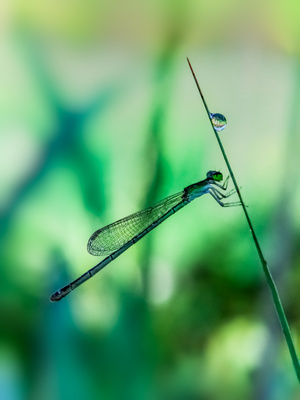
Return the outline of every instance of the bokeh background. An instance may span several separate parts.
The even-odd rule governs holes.
[[[95,1],[4,1],[0,5],[1,24],[0,69],[0,200],[1,214],[0,237],[0,398],[7,400],[89,399],[170,400],[300,399],[300,393],[290,357],[243,213],[238,207],[223,209],[209,196],[203,196],[171,218],[89,281],[58,303],[49,303],[50,294],[100,261],[86,252],[87,239],[96,229],[145,207],[202,179],[209,169],[227,171],[186,61],[189,57],[212,112],[221,112],[227,117],[228,125],[221,135],[263,250],[278,286],[296,346],[300,353],[300,186],[299,171],[300,45],[299,2],[295,0],[251,1]]]

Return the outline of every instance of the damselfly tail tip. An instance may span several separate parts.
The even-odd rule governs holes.
[[[59,290],[55,292],[50,296],[49,300],[52,302],[56,302],[60,300],[61,299],[60,294],[60,290]]]

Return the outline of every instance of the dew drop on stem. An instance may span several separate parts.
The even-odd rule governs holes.
[[[227,123],[225,116],[221,114],[217,113],[211,113],[210,116],[211,120],[215,130],[217,131],[221,131],[222,130],[226,127]]]

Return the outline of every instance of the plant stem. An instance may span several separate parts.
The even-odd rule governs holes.
[[[188,63],[207,113],[220,148],[234,185],[239,198],[255,244],[263,269],[265,275],[270,289],[272,294],[273,299],[278,316],[289,350],[293,363],[296,374],[299,382],[300,382],[300,366],[299,362],[292,338],[288,322],[279,296],[275,283],[272,277],[271,273],[265,260],[256,235],[251,221],[244,202],[241,195],[238,185],[228,159],[221,141],[219,136],[213,125],[210,112],[207,105],[194,72],[188,58],[187,59]]]

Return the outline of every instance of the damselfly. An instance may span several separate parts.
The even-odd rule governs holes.
[[[52,294],[50,298],[51,301],[58,301],[80,285],[92,277],[112,261],[165,220],[196,198],[208,193],[223,207],[240,205],[240,202],[224,203],[222,200],[229,197],[237,191],[234,189],[226,193],[229,177],[226,178],[223,185],[217,182],[223,181],[223,176],[221,172],[213,171],[208,171],[206,179],[186,187],[183,191],[165,198],[154,206],[143,210],[126,217],[102,228],[98,230],[90,237],[87,247],[89,253],[98,256],[110,254],[104,259],[77,279]]]

